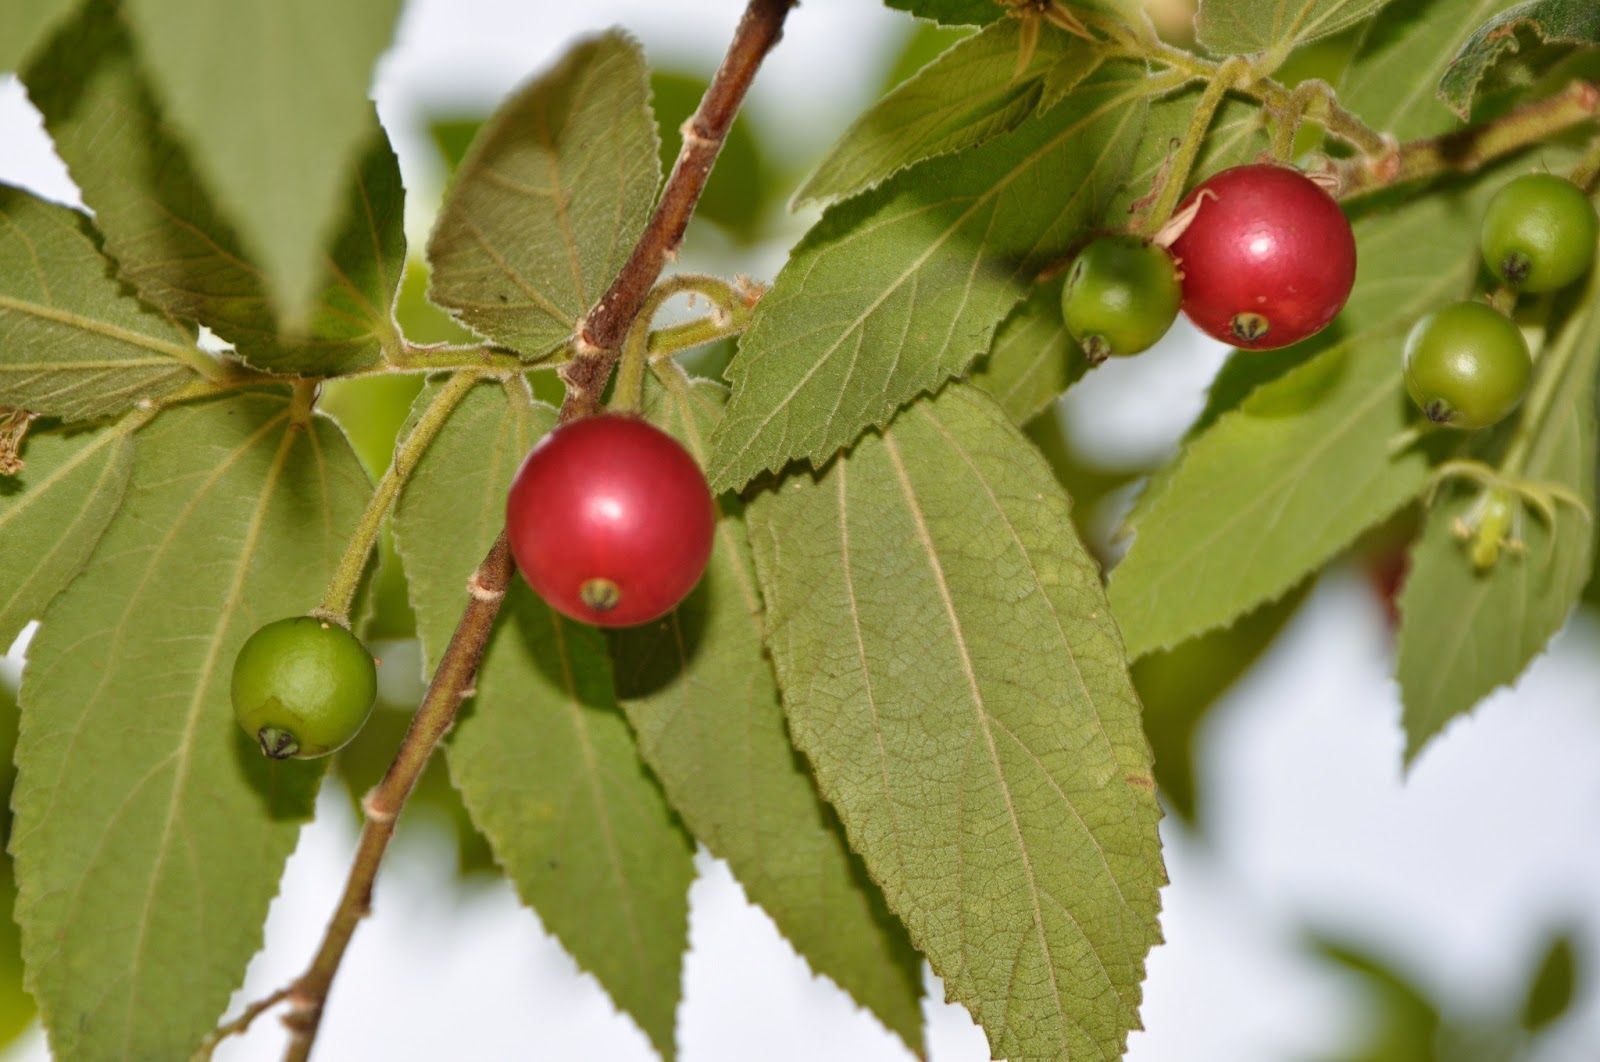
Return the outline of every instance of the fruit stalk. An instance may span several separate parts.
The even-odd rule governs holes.
[[[304,1062],[313,1051],[328,994],[356,928],[370,910],[373,885],[402,808],[438,743],[453,725],[461,702],[472,694],[472,685],[513,569],[503,531],[469,581],[470,599],[415,716],[382,782],[362,801],[366,819],[346,885],[311,966],[288,988],[289,1011],[283,1019],[293,1035],[284,1055],[286,1062]],[[683,145],[654,215],[616,280],[579,325],[574,358],[561,372],[569,390],[559,418],[564,422],[594,412],[601,392],[615,364],[621,344],[668,260],[675,255],[722,143],[763,59],[780,37],[793,0],[750,0],[724,59],[694,116],[685,124]]]

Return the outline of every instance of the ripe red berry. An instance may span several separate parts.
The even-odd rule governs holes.
[[[716,515],[713,497],[695,460],[671,436],[635,417],[604,413],[558,427],[536,445],[517,472],[507,499],[507,531],[514,559],[529,584],[554,609],[573,619],[609,628],[647,623],[673,609],[693,588],[705,570],[712,546]]]
[[[1353,288],[1357,248],[1348,222],[1332,196],[1300,172],[1280,165],[1256,164],[1229,169],[1210,178],[1189,194],[1179,211],[1199,202],[1193,221],[1170,247],[1183,273],[1183,310],[1200,329],[1225,342],[1248,349],[1272,349],[1286,346],[1318,333],[1338,315]]]

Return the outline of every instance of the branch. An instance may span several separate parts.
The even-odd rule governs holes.
[[[1335,170],[1341,181],[1341,198],[1350,199],[1402,183],[1453,173],[1470,173],[1499,158],[1544,141],[1575,126],[1591,121],[1600,113],[1600,85],[1577,80],[1561,92],[1517,108],[1496,119],[1439,136],[1408,142],[1383,155],[1356,158],[1336,163]]]
[[[362,801],[365,821],[347,883],[310,967],[285,990],[247,1009],[240,1019],[219,1028],[207,1044],[242,1029],[281,997],[290,1003],[283,1020],[293,1035],[284,1057],[287,1062],[304,1062],[311,1056],[331,987],[356,928],[370,910],[374,883],[399,815],[431,755],[454,722],[461,703],[473,694],[473,683],[513,570],[508,544],[503,530],[468,583],[470,599],[421,703],[385,777]],[[763,59],[778,40],[793,0],[750,0],[725,57],[694,116],[685,124],[683,145],[654,214],[616,280],[579,326],[575,358],[561,372],[569,390],[560,415],[563,422],[593,412],[626,336],[666,263],[675,255],[723,141]]]
[[[562,423],[595,412],[602,391],[614,367],[624,339],[666,263],[675,257],[688,223],[725,138],[760,63],[780,38],[785,17],[795,0],[750,0],[723,62],[695,113],[682,127],[683,145],[653,217],[614,283],[578,325],[575,358],[560,371],[568,392],[559,417]]]

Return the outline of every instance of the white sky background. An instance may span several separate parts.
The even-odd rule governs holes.
[[[1137,1062],[1278,1062],[1334,1053],[1361,1024],[1360,1003],[1346,982],[1301,955],[1307,926],[1343,932],[1390,956],[1421,982],[1486,1011],[1510,1007],[1547,927],[1573,923],[1584,931],[1589,957],[1600,957],[1600,629],[1565,635],[1512,692],[1501,692],[1433,745],[1407,782],[1400,779],[1399,708],[1381,613],[1359,576],[1338,573],[1325,580],[1261,665],[1227,697],[1201,733],[1201,779],[1209,832],[1202,842],[1169,819],[1165,831],[1172,884],[1164,893],[1166,943],[1152,954],[1144,1015],[1147,1032],[1133,1035],[1129,1057]],[[462,893],[453,879],[454,849],[442,831],[414,827],[380,878],[375,917],[361,928],[331,1000],[318,1057],[333,1062],[456,1059],[649,1059],[645,1039],[542,931],[504,883]],[[420,119],[429,112],[483,110],[581,35],[617,23],[634,30],[654,61],[710,69],[743,5],[726,0],[411,0],[395,49],[381,65],[376,93],[413,195],[409,224],[414,245],[424,238],[441,177]],[[829,983],[812,977],[718,862],[703,856],[691,899],[691,935],[678,1037],[686,1062],[905,1059],[903,1048]],[[814,159],[869,97],[906,22],[871,0],[806,0],[759,78],[750,103],[778,150],[800,163]],[[1185,332],[1144,357],[1099,368],[1062,406],[1070,436],[1138,464],[1167,450],[1196,411],[1221,351]],[[357,826],[343,795],[331,785],[291,864],[241,1001],[284,983],[308,958],[343,879]],[[0,180],[70,201],[74,194],[15,82],[0,79]],[[981,1036],[960,1008],[928,1003],[930,1049],[935,1062],[976,1062],[988,1056]],[[1581,1007],[1541,1062],[1573,1062],[1600,1057],[1600,978],[1590,978]],[[272,1021],[217,1054],[229,1062],[277,1058],[282,1036]],[[798,218],[783,239],[728,266],[769,277],[806,221]],[[45,1058],[43,1038],[34,1033],[10,1058]]]

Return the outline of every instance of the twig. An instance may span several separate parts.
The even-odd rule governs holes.
[[[1592,121],[1600,111],[1600,85],[1578,80],[1560,93],[1523,105],[1494,120],[1435,137],[1408,142],[1383,155],[1359,157],[1337,163],[1335,169],[1342,185],[1341,198],[1347,199],[1371,193],[1393,185],[1457,172],[1470,173],[1501,157],[1539,143],[1570,128]]]
[[[362,800],[365,821],[347,882],[312,964],[285,992],[291,1007],[283,1019],[293,1034],[284,1057],[287,1062],[305,1062],[312,1052],[331,987],[355,930],[370,910],[374,882],[400,813],[435,748],[453,724],[460,704],[469,694],[513,570],[503,531],[469,581],[469,601],[423,699],[384,779]],[[616,280],[586,317],[577,334],[575,358],[561,371],[569,391],[560,413],[563,422],[591,412],[613,368],[622,342],[668,260],[675,254],[723,140],[761,62],[778,39],[793,0],[750,0],[725,58],[695,114],[685,126],[683,146],[652,219]]]
[[[683,146],[651,221],[614,283],[580,323],[575,344],[576,356],[560,372],[568,391],[559,416],[562,423],[594,412],[619,354],[622,341],[665,265],[676,255],[689,220],[725,138],[760,63],[780,38],[785,17],[795,0],[750,0],[723,63],[694,114],[682,127]]]

